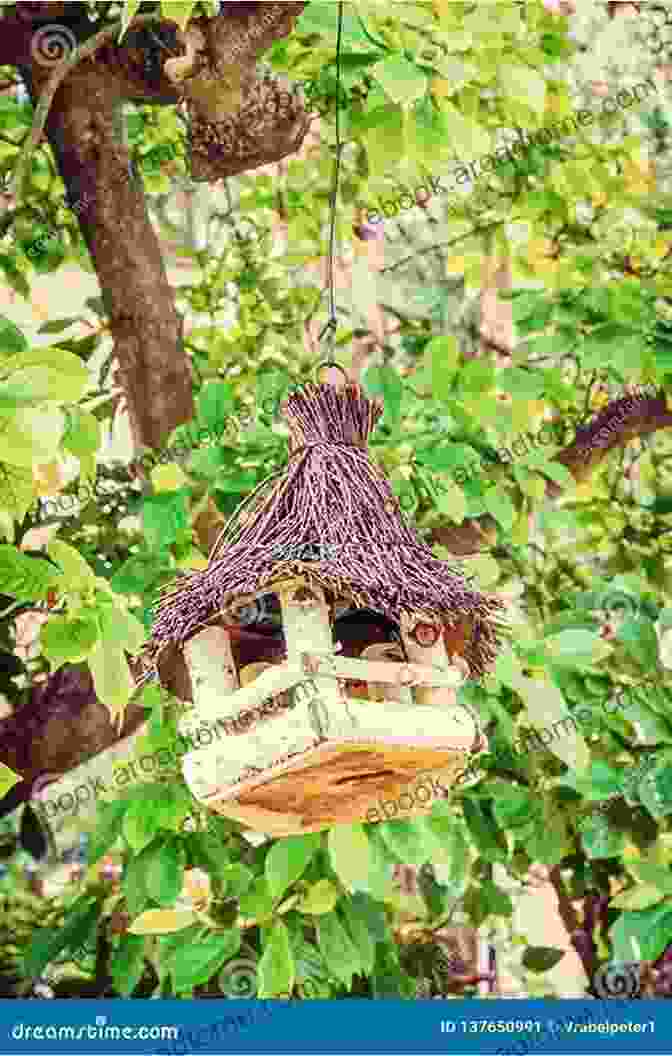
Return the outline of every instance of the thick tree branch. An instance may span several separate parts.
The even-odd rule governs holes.
[[[96,269],[108,314],[127,401],[135,445],[159,448],[177,426],[193,417],[192,377],[182,341],[182,322],[175,309],[173,291],[169,285],[158,241],[148,216],[143,188],[133,173],[129,154],[115,133],[115,114],[118,101],[116,79],[103,68],[77,67],[59,88],[47,120],[46,130],[72,205],[77,205],[81,229]]]
[[[635,437],[648,435],[660,429],[672,427],[672,413],[668,410],[664,393],[652,396],[625,397],[611,403],[593,419],[588,426],[580,427],[573,442],[553,459],[565,466],[577,484],[586,480],[614,448],[626,446]],[[488,514],[456,525],[445,525],[434,530],[431,540],[433,545],[441,545],[457,556],[470,556],[491,548],[497,541],[497,524]],[[548,480],[546,487],[546,497],[553,500],[562,494],[563,488]]]

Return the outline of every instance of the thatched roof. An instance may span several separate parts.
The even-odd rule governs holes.
[[[166,591],[156,609],[152,635],[145,654],[154,662],[164,646],[183,644],[227,608],[230,613],[238,601],[279,580],[300,575],[358,607],[374,609],[398,623],[402,612],[423,614],[452,626],[467,619],[473,630],[463,652],[473,678],[481,676],[497,655],[499,641],[497,625],[505,607],[499,598],[481,593],[458,569],[436,558],[406,522],[388,482],[366,452],[368,438],[382,412],[382,402],[368,400],[357,386],[350,385],[340,392],[328,385],[310,385],[290,397],[283,408],[290,430],[290,457],[286,471],[268,480],[242,505],[214,547],[206,569],[183,577]]]

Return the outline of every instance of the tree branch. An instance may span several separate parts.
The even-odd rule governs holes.
[[[129,153],[116,135],[115,116],[118,100],[117,82],[112,72],[99,66],[77,67],[59,87],[45,127],[72,205],[77,205],[79,222],[99,279],[125,391],[135,446],[159,449],[176,427],[194,416],[190,365],[183,348],[182,321],[175,308],[173,291],[167,278],[159,243],[148,216],[144,191],[132,170]]]
[[[627,396],[612,402],[586,426],[579,427],[574,441],[553,458],[569,471],[577,484],[586,480],[614,448],[625,447],[633,438],[650,434],[660,429],[672,427],[672,414],[667,407],[665,393],[648,396]],[[485,515],[464,522],[460,525],[445,525],[434,530],[431,539],[432,545],[441,545],[457,556],[465,557],[493,548],[497,538],[497,524],[491,516]],[[556,499],[562,494],[563,488],[550,480],[546,484],[546,499]]]

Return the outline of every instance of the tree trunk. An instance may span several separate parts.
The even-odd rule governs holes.
[[[95,266],[110,323],[136,449],[145,446],[159,449],[175,427],[194,417],[191,375],[182,340],[182,320],[177,313],[157,238],[149,218],[143,186],[132,170],[130,155],[116,133],[119,98],[115,79],[106,70],[84,66],[75,70],[60,87],[50,111],[46,128],[72,208],[77,208],[81,229]],[[31,70],[22,70],[34,99],[41,86],[33,82]]]

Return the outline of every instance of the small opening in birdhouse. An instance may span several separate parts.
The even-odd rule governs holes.
[[[402,662],[405,658],[398,625],[375,610],[353,607],[340,614],[333,624],[333,635],[334,647],[337,655],[348,658],[388,662]],[[363,681],[350,679],[345,681],[345,694],[351,698],[380,700],[399,692],[391,687],[378,687]]]
[[[232,653],[242,686],[249,684],[268,667],[284,662],[286,658],[286,643],[282,625],[281,608],[277,596],[273,594],[266,594],[236,609],[231,618],[225,621],[230,636]]]

